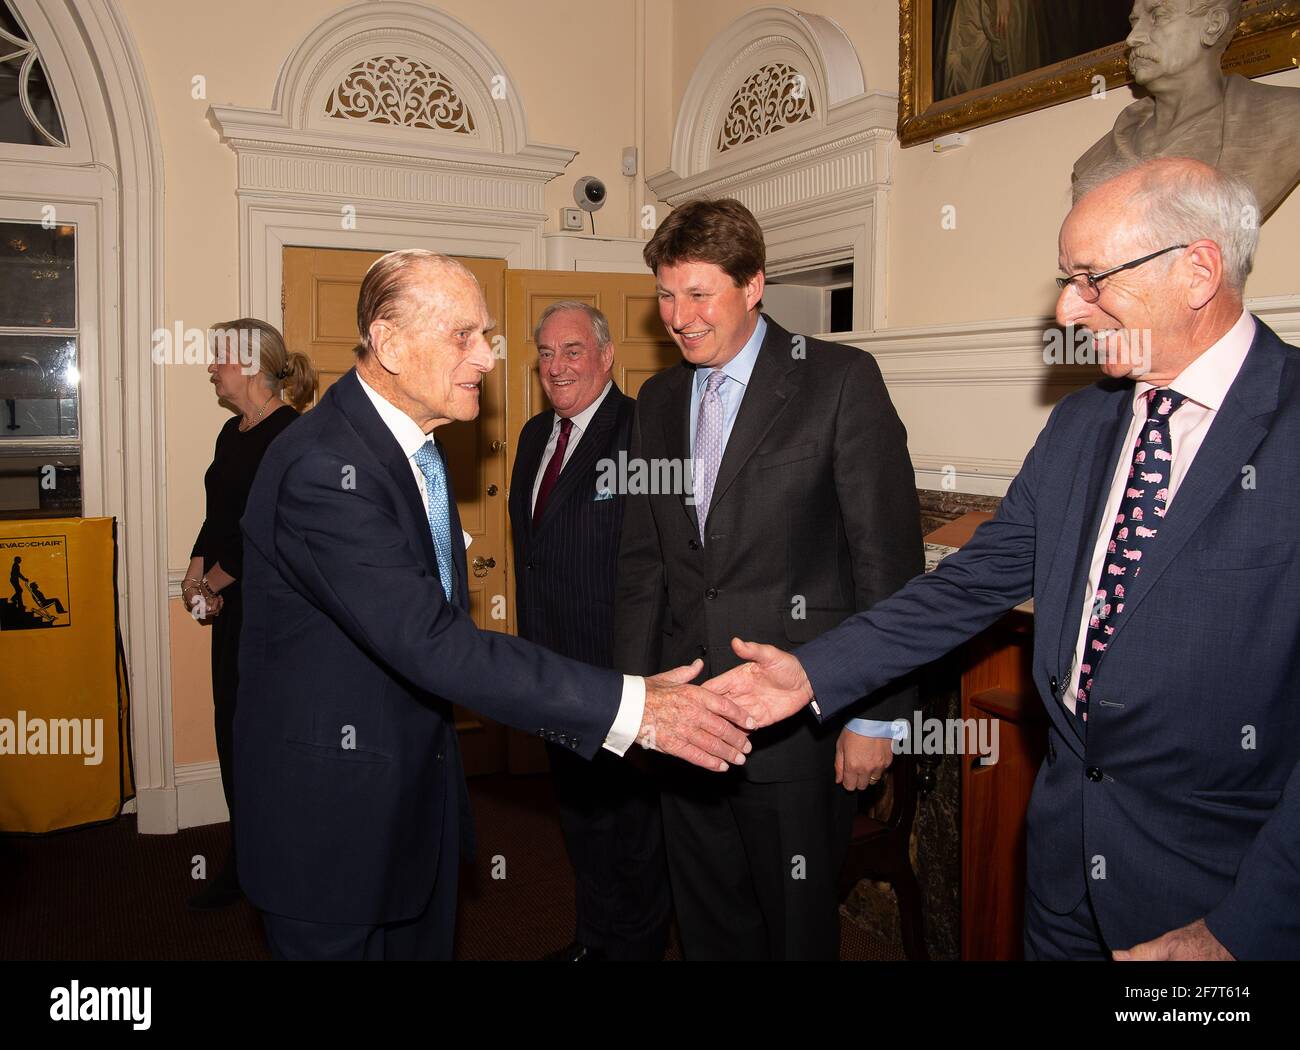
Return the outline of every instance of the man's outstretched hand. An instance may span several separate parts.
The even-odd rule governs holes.
[[[731,644],[736,655],[746,662],[704,683],[705,688],[731,700],[754,720],[755,727],[763,727],[787,718],[808,704],[813,698],[812,687],[800,663],[794,655],[769,645],[746,642],[734,637]]]
[[[637,740],[643,747],[660,751],[711,771],[724,772],[733,764],[743,764],[751,746],[742,727],[753,728],[754,724],[743,709],[723,696],[689,684],[702,670],[703,661],[697,660],[692,663],[646,679],[646,697],[643,717]]]

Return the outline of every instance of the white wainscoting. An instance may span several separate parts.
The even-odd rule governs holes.
[[[179,829],[229,821],[229,814],[222,788],[220,768],[218,762],[214,761],[179,765],[175,769],[177,824]]]
[[[879,364],[894,403],[908,431],[908,442],[919,488],[952,490],[973,494],[1003,496],[1057,401],[1071,391],[1096,380],[1095,366],[1046,365],[1044,361],[1044,332],[1054,325],[1048,318],[1020,318],[1007,320],[897,329],[835,335],[835,339],[871,352]],[[1247,300],[1249,309],[1289,343],[1300,344],[1300,295]]]

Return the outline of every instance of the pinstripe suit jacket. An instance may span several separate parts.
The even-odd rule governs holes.
[[[597,489],[598,463],[628,449],[635,401],[613,385],[560,475],[536,530],[532,525],[531,494],[556,417],[549,408],[530,419],[522,429],[512,475],[509,502],[515,560],[518,634],[566,656],[603,667],[612,667],[614,589],[625,496],[617,491],[603,499]]]

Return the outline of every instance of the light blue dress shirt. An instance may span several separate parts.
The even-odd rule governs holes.
[[[719,394],[724,405],[723,453],[728,441],[762,344],[767,328],[765,319],[760,315],[755,330],[737,355],[720,369],[728,376],[728,381],[722,384]],[[708,368],[696,368],[691,396],[689,427],[691,454],[694,458],[696,432],[700,402],[709,377],[716,369]]]
[[[760,315],[754,332],[739,353],[720,369],[729,377],[719,391],[724,407],[723,454],[725,449],[754,369],[767,329],[766,320]],[[860,735],[872,737],[902,739],[906,737],[907,725],[902,719],[896,723],[867,719],[852,719],[847,724],[847,728]],[[693,380],[691,395],[689,425],[691,455],[694,456],[699,407],[707,381],[714,368],[697,368]]]

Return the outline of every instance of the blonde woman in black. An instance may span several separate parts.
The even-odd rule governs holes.
[[[211,668],[216,738],[223,790],[230,813],[230,849],[222,869],[214,876],[210,869],[206,887],[188,902],[195,910],[217,910],[241,899],[234,854],[233,726],[238,686],[238,654],[242,612],[239,581],[242,574],[242,538],[239,524],[259,463],[273,440],[291,424],[313,397],[318,375],[305,354],[288,351],[280,333],[272,325],[248,317],[215,325],[210,331],[213,362],[208,366],[210,380],[221,403],[235,412],[218,433],[213,460],[205,475],[206,513],[181,591],[186,608],[200,620],[212,625]]]

